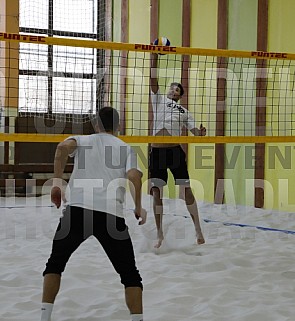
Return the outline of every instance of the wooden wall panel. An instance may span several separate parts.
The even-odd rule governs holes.
[[[257,78],[256,84],[257,88],[256,91],[256,136],[265,136],[266,116],[266,107],[267,85],[267,79],[265,78],[266,68],[266,60],[257,60],[257,68],[261,73],[261,77]],[[259,186],[255,187],[255,207],[262,208],[264,205],[264,187],[263,180],[264,182],[265,164],[265,144],[255,144],[255,181],[259,182]],[[268,35],[268,0],[258,0],[258,15],[257,19],[258,23],[257,28],[257,50],[262,51],[267,51]]]
[[[227,67],[227,58],[218,58],[217,65],[218,70],[217,75],[217,92],[216,115],[216,136],[224,136],[225,122],[226,94],[226,81],[225,76],[223,72]],[[225,148],[224,144],[215,144],[215,178],[214,182],[215,200],[215,204],[222,204],[224,200],[224,182],[223,184],[224,176],[225,152]],[[228,4],[227,0],[218,0],[218,12],[217,49],[227,49],[228,26],[227,22],[228,16]]]

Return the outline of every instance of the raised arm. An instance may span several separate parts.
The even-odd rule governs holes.
[[[76,140],[72,139],[69,139],[58,144],[57,148],[56,149],[54,161],[54,171],[53,186],[51,192],[51,201],[59,208],[61,204],[62,194],[62,177],[68,158],[69,154],[73,153],[77,147],[77,145]]]
[[[154,53],[151,53],[151,64],[150,69],[151,67],[150,74],[150,81],[151,91],[155,94],[157,93],[159,89],[158,80],[158,75],[157,77],[158,69],[158,54]]]
[[[141,179],[142,177],[142,173],[138,170],[134,168],[131,168],[127,173],[127,178],[129,181],[130,190],[135,206],[134,212],[135,216],[137,219],[141,218],[141,220],[138,225],[140,225],[144,224],[146,220],[146,210],[142,208],[142,204],[141,201],[142,197],[141,193],[142,187],[142,183]]]

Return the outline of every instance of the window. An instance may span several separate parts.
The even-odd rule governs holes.
[[[75,47],[20,43],[19,86],[19,112],[57,114],[55,113],[78,114],[95,113],[103,101],[103,79],[100,75],[99,70],[104,67],[104,52],[96,49]],[[56,37],[65,37],[74,39],[105,40],[105,0],[20,0],[20,32],[25,34],[44,35]],[[100,57],[99,64],[97,57]]]

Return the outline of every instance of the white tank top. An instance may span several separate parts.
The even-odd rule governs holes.
[[[137,164],[137,156],[129,145],[113,135],[105,133],[83,136],[72,136],[66,139],[75,139],[77,143],[77,149],[69,156],[74,157],[74,168],[67,187],[66,194],[67,201],[65,205],[70,205],[109,213],[123,218],[123,208],[125,196],[126,180],[126,173],[133,168],[140,170]]]

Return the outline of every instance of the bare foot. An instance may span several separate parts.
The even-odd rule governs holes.
[[[196,240],[196,244],[200,245],[205,243],[205,239],[203,238],[197,238]]]
[[[163,233],[158,233],[158,241],[154,246],[154,248],[160,248],[161,245],[163,240],[164,240],[164,238]]]
[[[196,232],[196,244],[200,245],[205,243],[205,240],[203,236],[202,232]]]

